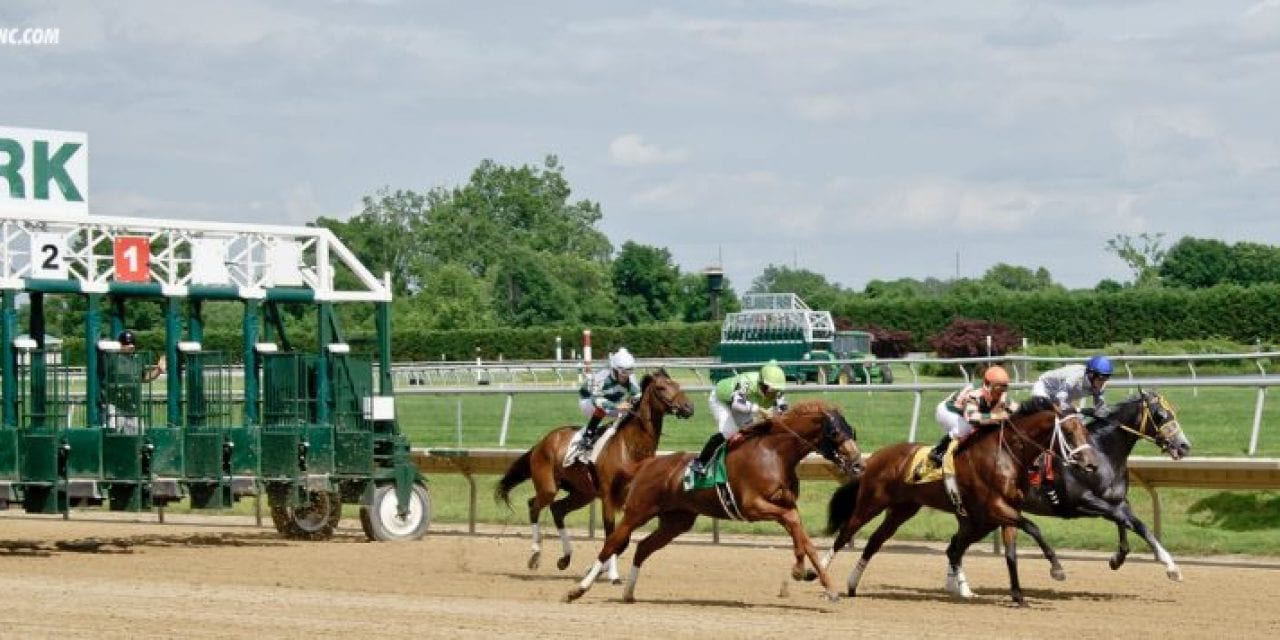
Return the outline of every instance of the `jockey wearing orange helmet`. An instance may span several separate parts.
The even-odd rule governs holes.
[[[930,453],[930,460],[939,466],[951,441],[962,439],[979,426],[997,424],[1008,418],[1009,413],[1017,410],[1017,404],[1006,397],[1010,379],[1007,371],[1002,366],[992,365],[984,372],[982,388],[975,388],[969,385],[940,402],[934,414],[945,434]]]

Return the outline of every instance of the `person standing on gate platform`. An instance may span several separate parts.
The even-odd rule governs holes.
[[[1094,411],[1107,406],[1103,396],[1105,387],[1114,370],[1111,362],[1105,355],[1095,355],[1084,364],[1072,364],[1048,371],[1042,374],[1033,386],[1031,395],[1051,400],[1060,411],[1074,410],[1080,400],[1086,397],[1092,397]]]
[[[976,427],[997,424],[1007,419],[1010,413],[1017,410],[1018,404],[1008,399],[1007,392],[1010,380],[1007,371],[1002,366],[992,365],[983,374],[983,385],[979,389],[969,385],[945,398],[937,407],[935,416],[945,434],[929,454],[929,459],[935,467],[941,467],[945,453],[952,441],[959,441],[971,433]]]
[[[762,367],[759,372],[749,372],[721,380],[712,391],[709,397],[711,414],[716,423],[717,431],[707,442],[691,466],[695,474],[702,474],[717,450],[740,432],[741,428],[762,417],[766,417],[772,413],[786,411],[788,404],[783,394],[786,386],[785,372],[774,360]]]
[[[608,368],[598,371],[589,377],[580,388],[580,408],[588,421],[579,443],[579,453],[585,456],[589,455],[598,436],[599,426],[605,417],[615,417],[630,410],[633,400],[640,396],[642,390],[634,378],[635,359],[626,348],[621,348],[616,352],[610,355]]]
[[[166,371],[166,361],[160,360],[156,365],[148,366],[137,352],[136,337],[132,331],[124,330],[116,337],[121,349],[103,362],[107,365],[103,378],[106,401],[105,407],[108,427],[123,433],[138,434],[142,428],[142,410],[141,385],[155,380]]]

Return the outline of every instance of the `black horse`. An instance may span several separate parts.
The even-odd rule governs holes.
[[[1117,524],[1119,547],[1109,561],[1113,571],[1123,564],[1130,550],[1127,539],[1127,529],[1131,529],[1146,540],[1172,580],[1181,580],[1180,570],[1173,559],[1143,522],[1137,518],[1126,497],[1129,485],[1127,466],[1128,457],[1139,439],[1151,440],[1175,461],[1190,453],[1191,445],[1183,433],[1171,405],[1156,392],[1140,390],[1138,394],[1116,404],[1095,411],[1095,419],[1089,426],[1090,440],[1099,462],[1095,473],[1085,473],[1055,457],[1052,465],[1054,480],[1045,479],[1026,494],[1022,507],[1026,512],[1067,518],[1103,517]]]

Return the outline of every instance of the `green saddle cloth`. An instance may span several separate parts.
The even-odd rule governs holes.
[[[721,446],[716,452],[702,474],[695,474],[692,467],[693,459],[686,468],[683,479],[683,487],[685,491],[715,488],[713,487],[727,483],[727,471],[725,461],[728,450],[728,446]]]

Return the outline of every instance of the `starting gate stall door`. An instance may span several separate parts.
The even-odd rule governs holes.
[[[185,462],[184,473],[185,481],[190,491],[191,503],[193,508],[223,508],[231,506],[233,498],[230,492],[231,460],[234,445],[228,433],[232,402],[229,373],[222,365],[222,354],[214,352],[183,352],[180,356],[185,391],[183,416],[185,420],[184,455]]]
[[[373,472],[374,455],[372,422],[366,412],[367,400],[373,396],[372,362],[370,357],[345,354],[330,354],[334,405],[331,412],[334,425],[334,472],[340,475],[367,476]]]
[[[22,499],[28,512],[56,513],[67,507],[67,471],[77,472],[87,469],[97,458],[97,433],[92,431],[92,449],[89,441],[67,443],[70,400],[69,371],[59,363],[59,352],[35,349],[19,351],[17,372],[19,391],[19,430],[15,432],[16,442],[4,448],[16,455],[16,461],[5,460],[10,466],[16,462],[17,478],[27,485]],[[75,458],[68,458],[73,444],[77,445]]]

